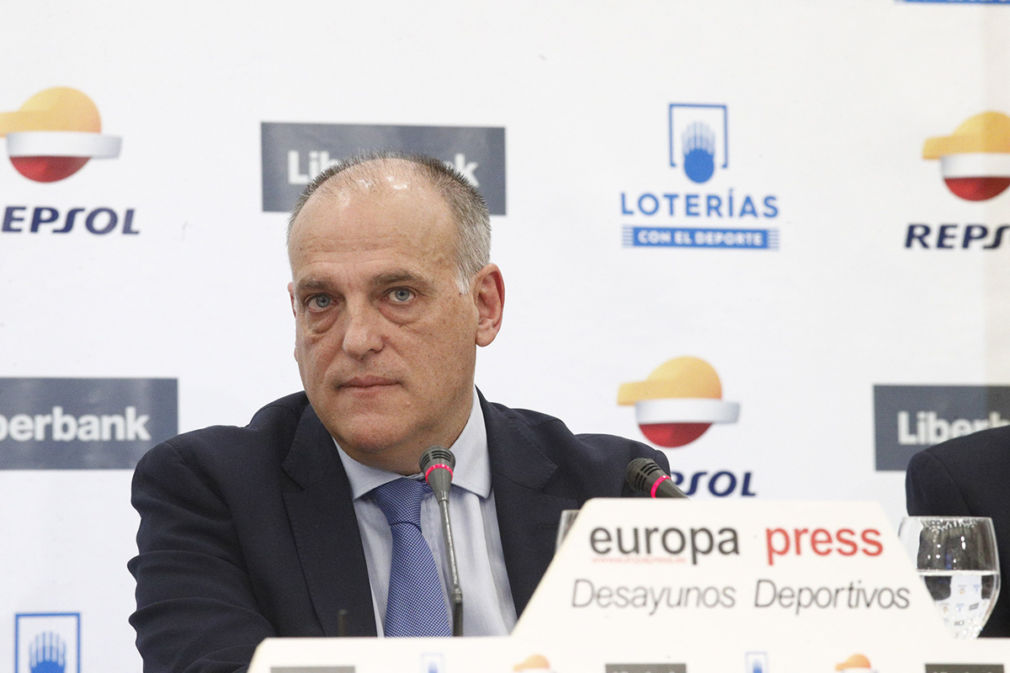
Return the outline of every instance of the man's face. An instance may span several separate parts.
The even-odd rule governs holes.
[[[476,344],[485,345],[494,339],[500,319],[502,290],[500,272],[491,264],[479,273],[468,290],[460,294],[455,254],[456,226],[442,196],[422,179],[394,164],[382,168],[384,179],[377,183],[353,177],[338,177],[340,187],[324,186],[315,192],[297,216],[289,246],[293,278],[289,287],[296,324],[295,356],[308,398],[323,423],[345,451],[359,462],[402,473],[416,472],[419,453],[433,444],[449,446],[462,430],[471,409]]]

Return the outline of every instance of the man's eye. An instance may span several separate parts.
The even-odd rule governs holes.
[[[405,288],[398,288],[391,291],[389,295],[395,303],[405,303],[411,300],[414,296],[414,292]]]
[[[309,298],[308,302],[308,308],[316,310],[328,308],[332,303],[332,298],[327,295],[321,294],[319,295],[315,295]]]

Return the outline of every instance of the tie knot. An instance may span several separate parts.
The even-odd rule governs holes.
[[[400,478],[380,486],[373,491],[375,501],[383,512],[391,526],[398,523],[410,523],[420,527],[420,510],[422,500],[431,490],[427,483],[418,480],[406,478]]]

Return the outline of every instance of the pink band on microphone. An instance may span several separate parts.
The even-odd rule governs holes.
[[[440,468],[444,468],[449,472],[451,477],[453,474],[453,470],[449,465],[445,464],[433,464],[426,470],[425,475],[425,480],[427,481],[431,472],[436,469]]]
[[[650,497],[656,498],[656,492],[659,486],[663,481],[672,479],[670,475],[664,475],[657,479],[654,483],[651,489]]]

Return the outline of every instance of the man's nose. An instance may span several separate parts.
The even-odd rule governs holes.
[[[369,352],[379,352],[383,348],[382,317],[377,311],[365,308],[349,311],[343,337],[342,350],[351,357],[357,359],[364,358]]]

